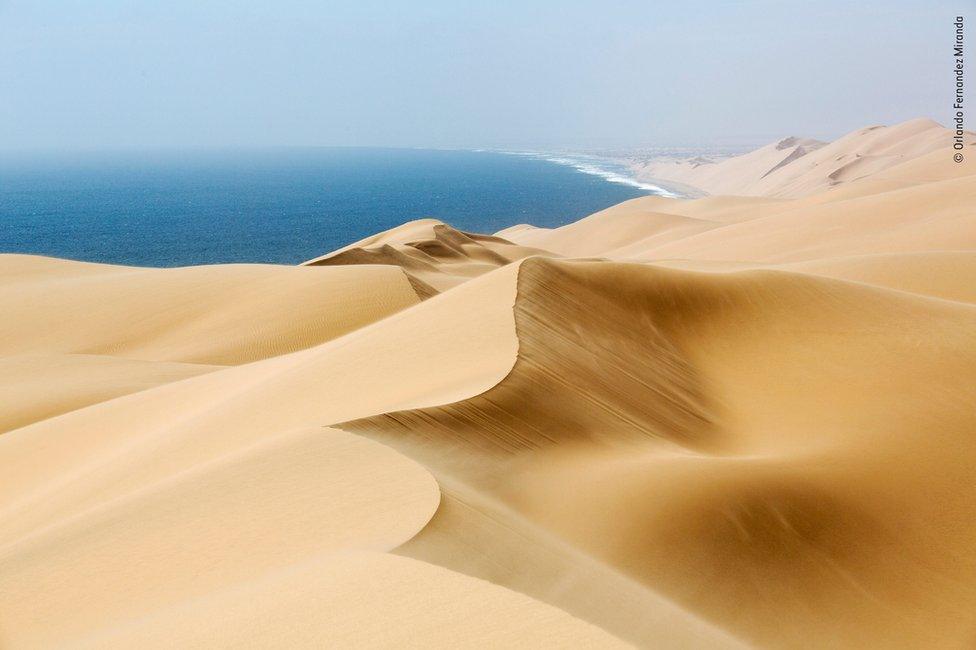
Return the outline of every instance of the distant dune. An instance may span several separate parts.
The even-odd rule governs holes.
[[[796,137],[788,137],[747,154],[717,161],[699,158],[675,161],[654,161],[635,165],[638,175],[643,178],[679,182],[713,194],[783,197],[801,197],[880,172],[926,154],[944,149],[951,144],[952,131],[929,119],[916,119],[893,126],[873,126],[853,132],[831,143]],[[970,132],[966,144],[972,144],[974,137]]]
[[[724,162],[697,161],[658,168],[715,195],[693,200],[648,197],[628,201],[554,230],[521,224],[492,235],[464,233],[434,219],[411,222],[295,267],[247,265],[145,270],[18,255],[0,255],[0,469],[0,647],[9,648],[331,647],[970,648],[976,640],[976,214],[976,148],[957,164],[945,129],[925,119],[862,130],[829,144],[792,138]]]

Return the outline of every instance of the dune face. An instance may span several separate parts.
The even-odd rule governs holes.
[[[490,391],[453,405],[389,414],[339,425],[396,446],[422,446],[426,465],[492,493],[545,528],[555,528],[620,569],[753,641],[778,646],[818,639],[819,644],[872,645],[958,641],[948,632],[970,623],[972,564],[957,560],[975,543],[976,526],[944,517],[943,504],[960,499],[957,490],[976,449],[968,440],[976,419],[976,402],[963,387],[976,383],[976,312],[970,307],[794,274],[752,271],[716,276],[635,265],[530,260],[522,264],[516,313],[520,358],[507,378]],[[484,477],[471,473],[465,466],[478,453],[495,468]],[[847,360],[811,374],[818,358]],[[935,575],[949,581],[968,574],[961,584],[930,585]],[[945,473],[937,484],[927,472],[935,465]],[[924,406],[932,400],[946,400],[936,413]],[[930,533],[933,524],[949,535],[940,539]],[[919,349],[919,336],[931,336],[935,341]],[[964,509],[976,507],[970,493]],[[938,619],[942,633],[928,629]]]
[[[495,235],[466,234],[434,220],[414,221],[293,268],[262,265],[137,269],[22,256],[0,256],[0,400],[0,646],[5,648],[328,647],[969,648],[976,639],[976,296],[976,162],[953,163],[939,126],[920,120],[893,127],[865,129],[828,144],[789,138],[737,160],[694,163],[718,187],[748,187],[750,192],[688,200],[649,197],[628,201],[561,228],[513,227]]]

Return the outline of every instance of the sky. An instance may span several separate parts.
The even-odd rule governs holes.
[[[947,124],[954,90],[951,53],[954,16],[961,13],[976,23],[976,0],[839,2],[833,1],[660,2],[611,0],[375,1],[233,0],[0,0],[0,150],[56,150],[178,147],[349,146],[537,148],[736,145],[766,142],[789,134],[829,139],[858,128],[925,116]],[[972,85],[976,93],[976,57]]]

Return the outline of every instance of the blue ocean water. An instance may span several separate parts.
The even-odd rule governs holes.
[[[76,154],[70,157],[8,156],[0,159],[0,252],[32,253],[82,260],[148,266],[170,266],[233,262],[298,263],[412,219],[434,216],[464,230],[489,233],[523,221],[553,228],[609,206],[656,190],[628,180],[621,171],[574,159],[471,151],[335,148],[298,148],[239,152],[218,151]]]

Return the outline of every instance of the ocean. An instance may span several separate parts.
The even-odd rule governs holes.
[[[334,250],[369,235],[417,218],[434,217],[463,230],[490,233],[521,222],[553,228],[627,199],[666,191],[629,179],[623,166],[591,157],[478,151],[336,148],[299,148],[252,151],[217,151],[73,154],[69,157],[9,155],[0,158],[0,252],[32,253],[81,260],[131,265],[170,266],[239,262],[294,264]]]

